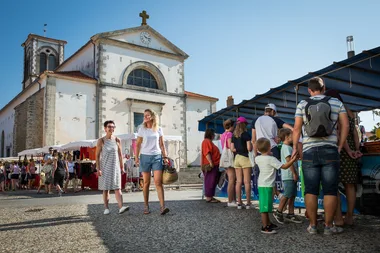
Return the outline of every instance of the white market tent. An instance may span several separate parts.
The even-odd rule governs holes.
[[[29,156],[34,155],[32,156],[36,156],[41,153],[37,152],[41,149],[29,149],[18,153],[18,156],[25,156],[25,155]]]
[[[60,149],[61,151],[65,151],[78,150],[82,147],[87,147],[91,148],[96,147],[97,141],[98,140],[83,140],[81,141],[77,141],[71,142],[61,146]]]

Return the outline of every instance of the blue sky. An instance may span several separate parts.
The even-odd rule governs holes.
[[[379,17],[380,1],[299,1],[266,1],[244,0],[231,1],[193,0],[189,1],[167,0],[158,1],[154,0],[115,0],[111,1],[87,0],[76,1],[68,0],[63,2],[39,0],[27,1],[0,1],[0,30],[2,34],[0,42],[1,68],[0,67],[2,95],[0,108],[21,91],[23,56],[22,44],[29,33],[33,33],[43,35],[43,24],[48,23],[47,36],[68,41],[65,53],[66,59],[97,33],[138,26],[142,23],[138,15],[144,8],[151,17],[147,23],[191,56],[185,63],[185,80],[186,90],[220,98],[218,109],[224,108],[227,95],[233,95],[236,103],[254,96],[305,74],[346,58],[346,35],[354,35],[356,53],[380,46]],[[375,123],[369,113],[363,117],[364,125],[368,128]]]

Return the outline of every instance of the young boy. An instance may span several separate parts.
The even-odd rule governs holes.
[[[260,172],[258,180],[259,200],[259,206],[263,224],[261,232],[267,234],[274,234],[278,232],[274,229],[278,227],[270,222],[268,213],[272,212],[273,204],[273,187],[275,182],[276,170],[281,169],[287,169],[298,159],[295,155],[290,161],[284,164],[282,163],[274,157],[270,155],[271,149],[271,145],[269,140],[265,138],[259,138],[256,143],[257,148],[261,154],[255,158],[256,163],[260,169]]]
[[[277,210],[272,214],[279,224],[283,224],[285,219],[291,222],[298,223],[303,223],[298,217],[294,215],[294,206],[295,198],[297,194],[297,184],[299,177],[297,167],[298,169],[297,163],[292,164],[288,170],[282,170],[281,173],[282,181],[284,189],[283,197],[280,199],[280,203]],[[284,163],[289,162],[293,151],[292,146],[292,132],[290,129],[284,128],[280,130],[279,135],[280,138],[283,143],[281,150],[281,162]],[[288,213],[284,219],[283,210],[288,202]]]

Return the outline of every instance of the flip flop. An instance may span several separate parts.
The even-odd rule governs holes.
[[[149,206],[145,206],[144,208],[144,212],[143,212],[145,215],[150,214]]]
[[[165,215],[166,214],[170,211],[169,208],[168,208],[164,207],[166,208],[161,208],[161,215]]]
[[[220,201],[214,198],[213,197],[212,199],[205,202],[209,203],[220,203]]]

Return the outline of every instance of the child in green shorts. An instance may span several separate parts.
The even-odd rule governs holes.
[[[287,169],[297,160],[296,156],[291,158],[287,163],[283,164],[276,158],[270,155],[271,149],[271,145],[269,140],[265,138],[259,138],[256,143],[257,148],[261,155],[255,158],[256,163],[260,169],[260,172],[258,180],[259,202],[260,211],[262,219],[262,227],[261,232],[267,234],[274,234],[278,232],[274,229],[278,227],[270,222],[269,216],[269,212],[272,212],[273,200],[273,187],[275,183],[276,170],[283,169]]]

